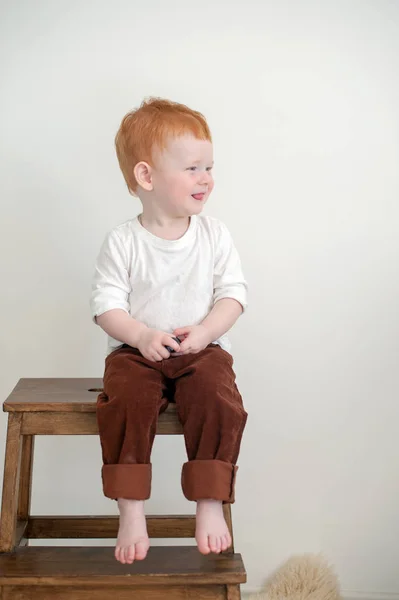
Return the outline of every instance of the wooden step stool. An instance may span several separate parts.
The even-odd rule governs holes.
[[[219,555],[202,556],[196,547],[178,546],[152,547],[145,561],[137,561],[130,565],[123,565],[115,560],[112,547],[28,547],[29,539],[117,538],[118,516],[30,516],[30,507],[34,441],[36,435],[89,435],[98,434],[96,418],[96,400],[103,383],[102,379],[92,378],[71,379],[21,379],[2,407],[8,414],[8,421],[0,529],[0,600],[122,600],[139,599],[164,600],[168,598],[175,600],[194,598],[198,600],[219,599],[240,600],[240,583],[245,583],[246,575],[241,555],[235,554],[233,548]],[[190,515],[176,516],[147,516],[148,534],[154,538],[193,538],[195,534],[195,517]],[[183,434],[173,402],[159,418],[157,434]],[[231,505],[225,504],[223,510],[232,536]]]

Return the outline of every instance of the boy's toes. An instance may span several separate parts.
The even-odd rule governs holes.
[[[148,549],[146,543],[142,542],[138,542],[135,546],[135,556],[136,560],[142,560],[146,557]]]
[[[115,558],[116,560],[120,561],[120,553],[121,549],[118,545],[115,549],[115,554],[114,552]]]
[[[228,536],[226,535],[225,534],[222,538],[222,551],[226,551],[229,547]]]
[[[197,535],[196,539],[198,548],[201,553],[205,555],[209,554],[211,551],[209,544],[208,537],[205,533],[201,535]]]
[[[125,549],[126,560],[128,564],[132,564],[134,560],[135,556],[135,549],[134,545],[130,545]]]
[[[216,536],[212,535],[210,535],[209,538],[209,546],[212,552],[215,553],[217,552],[217,540]]]
[[[119,561],[122,563],[120,564],[125,564],[125,548],[123,547],[120,548]]]

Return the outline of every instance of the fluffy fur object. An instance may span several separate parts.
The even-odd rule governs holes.
[[[267,580],[264,589],[258,594],[251,596],[249,600],[341,600],[338,580],[332,568],[322,555],[317,555],[307,554],[302,556],[294,556],[273,573],[271,577]]]

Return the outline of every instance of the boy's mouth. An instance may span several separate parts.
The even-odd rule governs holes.
[[[193,194],[192,197],[197,200],[203,200],[203,199],[205,195],[205,193],[199,193],[197,194]]]

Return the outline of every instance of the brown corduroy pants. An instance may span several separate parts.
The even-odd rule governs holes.
[[[217,345],[212,344],[199,353],[173,357],[159,362],[152,362],[143,357],[137,349],[124,345],[107,356],[105,361],[104,390],[97,398],[97,417],[104,464],[102,470],[103,489],[105,496],[113,499],[122,498],[141,500],[149,499],[151,488],[151,468],[150,457],[156,430],[158,416],[167,406],[171,399],[176,403],[178,415],[183,427],[188,460],[182,467],[182,490],[188,500],[213,499],[233,503],[234,499],[235,480],[237,468],[236,463],[247,416],[235,380],[232,356]]]

